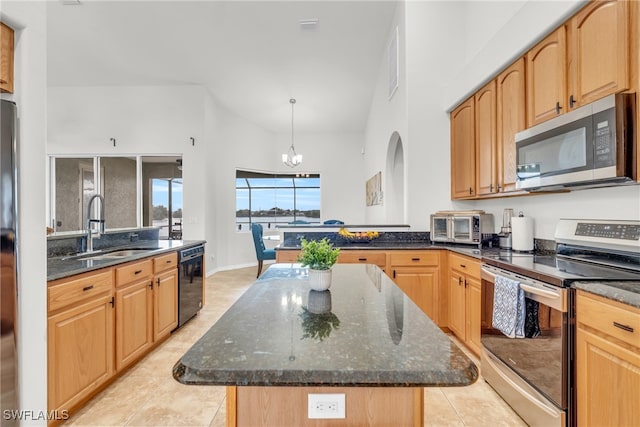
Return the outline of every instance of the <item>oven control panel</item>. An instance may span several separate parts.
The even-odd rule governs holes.
[[[640,240],[640,224],[601,223],[578,222],[576,227],[575,234],[577,236],[593,237],[610,239],[629,240]]]

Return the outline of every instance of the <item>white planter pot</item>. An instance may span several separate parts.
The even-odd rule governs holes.
[[[309,284],[312,289],[318,291],[323,291],[328,289],[331,285],[332,271],[331,269],[325,270],[315,270],[310,268],[308,271]]]

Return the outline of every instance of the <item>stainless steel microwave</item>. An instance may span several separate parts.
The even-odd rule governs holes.
[[[493,215],[484,213],[483,211],[443,211],[430,215],[431,226],[430,233],[431,242],[446,242],[470,244],[481,244],[483,239],[483,235],[490,235],[494,232]]]
[[[635,94],[618,94],[609,96],[516,134],[515,138],[516,146],[517,177],[516,188],[531,191],[547,191],[562,188],[572,189],[597,187],[636,183],[637,176],[636,155],[637,144],[636,129],[636,107]]]

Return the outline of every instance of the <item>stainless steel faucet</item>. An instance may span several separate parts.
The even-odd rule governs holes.
[[[94,238],[99,238],[102,233],[104,233],[105,228],[104,209],[104,197],[99,194],[95,194],[89,201],[87,211],[87,224],[86,247],[87,252],[93,252],[93,244],[94,232],[92,228],[92,224],[98,224],[97,234]],[[91,218],[93,202],[97,197],[100,201],[100,213],[99,218]]]

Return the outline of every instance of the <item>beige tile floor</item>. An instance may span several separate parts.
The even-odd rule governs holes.
[[[255,279],[256,268],[245,268],[229,271],[219,272],[209,277],[206,283],[206,304],[197,317],[193,319],[97,396],[67,421],[66,425],[75,426],[189,426],[213,427],[225,426],[225,388],[216,386],[186,386],[175,381],[171,374],[172,367],[181,356],[226,310],[248,287]],[[425,388],[425,426],[527,426],[492,389],[481,379],[471,386],[455,388]]]

